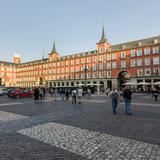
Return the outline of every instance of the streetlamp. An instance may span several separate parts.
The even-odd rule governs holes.
[[[87,67],[85,63],[84,74],[85,72],[85,91],[87,91]]]

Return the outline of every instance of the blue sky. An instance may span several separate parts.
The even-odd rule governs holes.
[[[105,26],[106,36],[108,40],[111,44],[116,44],[139,39],[160,35],[160,23],[159,19],[160,13],[160,0],[0,0],[0,60],[11,61],[14,54],[19,53],[23,62],[40,59],[42,56],[44,49],[44,56],[48,58],[48,54],[52,49],[53,43],[55,39],[57,50],[61,56],[69,54],[78,53],[96,49],[96,43],[100,40],[101,36],[103,21]]]

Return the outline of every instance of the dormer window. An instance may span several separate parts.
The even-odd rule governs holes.
[[[157,44],[158,43],[158,39],[154,39],[154,44]]]
[[[142,46],[142,42],[138,42],[138,47],[141,47]]]
[[[126,45],[122,45],[122,50],[125,50],[126,49]]]

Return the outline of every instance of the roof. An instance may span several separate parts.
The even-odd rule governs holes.
[[[3,61],[0,61],[0,65],[2,63],[6,65],[14,65],[12,64],[17,65],[15,63]]]
[[[154,37],[142,39],[134,41],[127,42],[119,44],[113,45],[110,46],[111,51],[115,50],[114,51],[126,49],[137,48],[147,46],[156,44],[160,44],[160,36],[154,36]]]

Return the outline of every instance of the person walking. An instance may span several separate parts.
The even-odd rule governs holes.
[[[78,103],[81,104],[82,94],[83,92],[82,88],[79,88],[78,90],[78,94],[77,92],[79,101]]]
[[[155,99],[155,101],[157,101],[159,92],[158,91],[156,88],[153,92],[153,95]]]
[[[129,86],[126,86],[126,87],[123,92],[123,96],[125,104],[125,114],[127,115],[131,115],[132,114],[131,111],[131,98],[132,92]]]
[[[43,98],[45,98],[46,94],[46,90],[47,89],[43,88]]]
[[[72,92],[72,104],[75,103],[76,103],[76,99],[77,91],[74,89]]]
[[[70,94],[68,90],[67,89],[65,93],[66,101],[70,100],[69,99],[69,94]]]
[[[65,90],[63,89],[61,90],[61,94],[62,102],[64,100],[65,94]]]
[[[36,87],[34,90],[34,100],[38,100],[39,98],[39,89]]]
[[[43,95],[43,89],[41,88],[39,88],[39,96],[42,101]]]
[[[110,92],[110,96],[112,100],[112,106],[113,114],[116,114],[116,109],[117,107],[119,94],[117,90],[113,87],[112,91]]]

